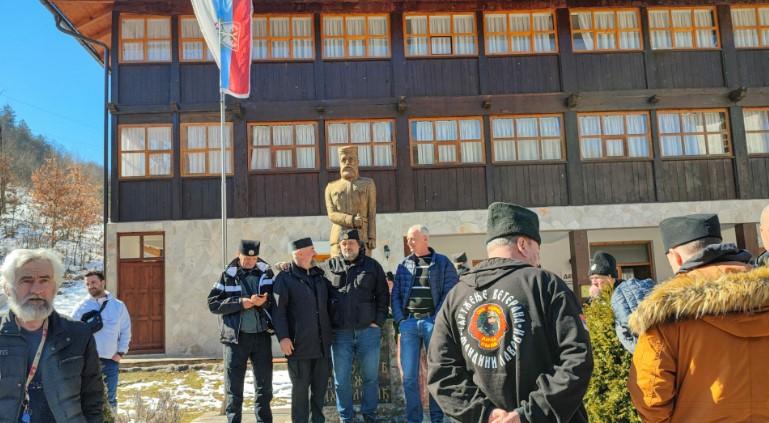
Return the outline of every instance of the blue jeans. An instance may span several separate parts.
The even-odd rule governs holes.
[[[353,359],[357,360],[363,381],[362,386],[361,414],[366,418],[376,419],[378,402],[378,376],[381,340],[381,327],[368,327],[360,330],[334,330],[331,352],[332,357],[337,409],[342,422],[352,422],[354,418],[352,381]]]
[[[115,410],[117,406],[116,392],[118,383],[119,363],[109,359],[100,358],[101,366],[104,379],[107,389],[107,393],[108,401],[112,409]]]
[[[434,325],[434,317],[419,319],[410,317],[400,322],[399,326],[400,336],[400,362],[403,375],[403,382],[406,405],[407,423],[420,423],[423,419],[423,411],[420,392],[419,377],[420,354],[422,345],[427,352]],[[430,419],[432,423],[443,422],[443,412],[430,394],[429,401]]]

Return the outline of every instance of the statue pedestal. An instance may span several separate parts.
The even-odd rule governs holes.
[[[377,420],[384,422],[405,422],[405,409],[403,388],[399,365],[397,358],[397,347],[392,320],[388,319],[383,327],[380,357],[379,380],[379,404],[377,410]],[[336,398],[333,379],[333,375],[329,379],[325,400],[324,414],[328,423],[336,423],[340,421],[336,407]],[[362,379],[359,368],[356,361],[353,368],[352,380],[353,388],[353,401],[356,411],[355,422],[363,422],[362,417],[359,412],[359,408],[362,392],[361,393]]]

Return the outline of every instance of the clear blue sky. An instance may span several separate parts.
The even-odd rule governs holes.
[[[43,135],[77,158],[102,164],[103,144],[103,68],[76,40],[56,29],[53,16],[38,0],[0,0],[0,43],[3,59],[0,63],[0,106],[8,104],[16,111],[18,121],[24,119],[34,134]]]

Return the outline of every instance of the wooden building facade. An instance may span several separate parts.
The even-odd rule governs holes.
[[[513,202],[542,210],[565,210],[563,214],[638,213],[639,228],[657,225],[641,215],[662,205],[678,212],[698,210],[700,202],[728,207],[755,209],[758,200],[769,198],[769,2],[573,0],[547,1],[327,0],[254,0],[251,97],[227,100],[228,217],[248,222],[323,222],[325,185],[338,177],[334,153],[341,144],[359,145],[363,173],[377,182],[378,211],[400,227],[413,216],[463,216],[464,212],[483,210],[493,201]],[[188,1],[108,1],[48,0],[82,33],[111,45],[111,238],[119,264],[111,270],[126,296],[138,291],[136,303],[164,283],[166,299],[173,294],[168,282],[184,280],[196,272],[164,268],[158,264],[172,249],[171,221],[186,229],[220,218],[218,69],[208,55]],[[600,247],[629,252],[628,245],[606,242],[618,235],[589,231],[600,227],[576,217],[572,223],[545,223],[555,234],[552,245],[562,246],[577,288],[586,280],[590,251]],[[622,266],[640,275],[658,276],[660,253],[644,233],[629,235],[634,253],[647,258],[627,260]],[[159,315],[169,316],[162,303],[147,311],[147,351],[169,350],[160,338],[174,336]],[[745,247],[758,248],[754,220],[731,219],[730,234]],[[122,242],[137,242],[136,250],[123,255]],[[399,247],[393,257],[374,254],[391,265],[400,255]],[[457,225],[444,236],[468,233]],[[192,244],[216,238],[206,233]],[[195,354],[177,345],[170,350]],[[463,241],[445,238],[446,246]]]

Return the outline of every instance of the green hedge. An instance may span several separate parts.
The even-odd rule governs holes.
[[[627,384],[632,355],[625,350],[617,338],[614,326],[614,316],[610,304],[611,292],[603,292],[601,296],[593,300],[584,310],[589,331],[593,350],[594,370],[584,401],[591,422],[610,423],[632,423],[641,422],[631,402]]]

